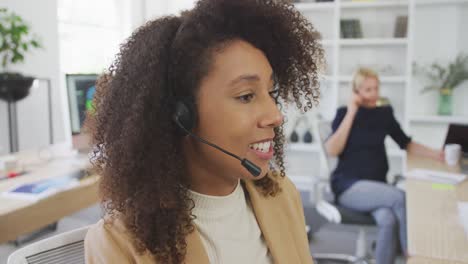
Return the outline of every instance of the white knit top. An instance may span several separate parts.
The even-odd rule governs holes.
[[[246,199],[242,185],[239,182],[235,190],[230,194],[226,196],[210,196],[191,191],[190,194],[195,203],[195,207],[192,212],[196,217],[194,222],[199,233],[209,259],[211,264],[228,264],[232,263],[241,264],[255,263],[256,264],[273,263],[252,209]]]

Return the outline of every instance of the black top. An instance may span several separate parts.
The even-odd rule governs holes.
[[[347,189],[357,181],[362,179],[386,182],[386,175],[388,171],[388,163],[385,149],[384,140],[387,135],[391,136],[401,149],[405,149],[411,140],[403,131],[394,116],[392,107],[388,106],[383,107],[369,108],[360,107],[357,112],[346,144],[342,152],[339,156],[338,164],[332,175],[331,187],[337,198]],[[337,110],[338,111],[332,124],[333,133],[337,130],[347,111],[347,107],[342,107]]]

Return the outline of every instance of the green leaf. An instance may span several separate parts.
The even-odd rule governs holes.
[[[4,67],[11,63],[16,63],[24,60],[25,56],[25,53],[30,51],[34,48],[38,48],[41,46],[37,38],[32,35],[30,28],[21,17],[13,12],[9,11],[5,8],[0,8],[0,53],[1,63]]]
[[[12,17],[12,21],[18,22],[22,22],[22,21],[21,17],[13,13]]]
[[[12,63],[16,63],[19,62],[24,61],[24,56],[21,54],[17,52],[15,52],[11,60]]]
[[[27,34],[28,32],[28,27],[25,25],[21,25],[17,27],[16,30],[19,34]]]
[[[5,68],[8,63],[8,54],[5,54],[2,59],[2,67]]]
[[[35,40],[31,40],[30,44],[34,47],[37,48],[41,47],[40,46],[39,42]]]

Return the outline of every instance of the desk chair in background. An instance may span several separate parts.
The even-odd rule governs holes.
[[[324,199],[326,193],[331,193],[330,188],[330,176],[337,162],[336,158],[329,156],[325,148],[325,142],[331,133],[332,131],[330,122],[318,121],[317,125],[320,142],[320,154],[325,159],[327,172],[329,178],[325,181],[319,181],[316,185],[314,190],[316,198],[316,207],[319,214],[332,223],[346,225],[351,225],[359,227],[359,233],[356,242],[356,251],[355,256],[338,254],[329,254],[329,260],[340,260],[352,263],[369,263],[370,259],[370,254],[367,250],[366,235],[366,228],[368,227],[377,226],[371,214],[358,212],[340,206],[332,199]],[[320,258],[324,257],[324,254],[320,254]],[[321,259],[317,259],[319,264]]]
[[[84,227],[67,232],[39,241],[19,249],[12,253],[8,258],[7,264],[41,264],[45,263],[50,264],[85,264],[84,251],[84,239],[88,230],[89,226]]]

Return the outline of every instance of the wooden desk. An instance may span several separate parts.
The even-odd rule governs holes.
[[[18,236],[27,234],[55,222],[68,215],[92,205],[98,202],[97,177],[93,176],[82,180],[78,186],[52,195],[42,200],[36,202],[10,198],[0,197],[0,243],[2,243],[16,239]],[[61,158],[42,164],[33,167],[28,174],[13,179],[3,180],[0,181],[0,192],[4,191],[18,184],[26,183],[44,179],[63,176],[80,169],[86,169],[89,165],[86,156],[82,155],[68,158]]]
[[[462,262],[461,262],[445,260],[439,260],[427,258],[413,257],[408,260],[407,264],[466,264]]]
[[[459,200],[462,196],[468,195],[468,180],[456,186],[436,184],[426,181],[421,181],[412,179],[408,179],[405,184],[406,194],[408,230],[408,243],[410,256],[414,256],[409,263],[415,264],[424,263],[468,263],[468,240],[459,221],[457,207],[457,192]],[[450,167],[440,162],[408,155],[407,160],[408,171],[414,168],[421,168],[441,171],[460,172],[460,167]],[[424,260],[431,259],[431,262]]]

